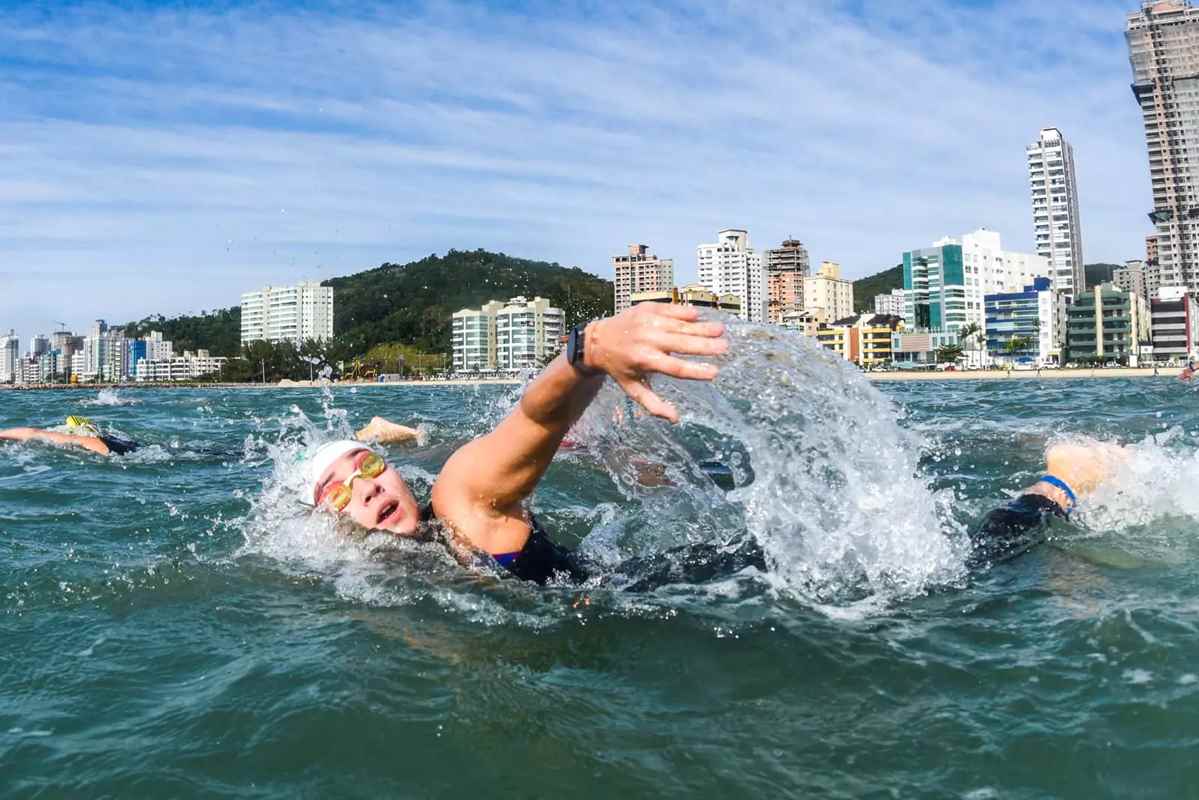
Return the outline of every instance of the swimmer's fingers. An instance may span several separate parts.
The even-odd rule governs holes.
[[[680,320],[671,319],[662,321],[661,328],[671,333],[697,337],[712,338],[722,337],[725,332],[725,326],[722,322],[710,321],[689,322]]]
[[[622,387],[628,396],[643,407],[651,414],[674,423],[678,421],[678,413],[673,405],[665,401],[649,388],[647,383],[634,380],[621,381]]]
[[[699,319],[699,310],[694,306],[684,304],[662,303],[643,303],[633,307],[641,313],[651,316],[666,317],[676,320],[687,322],[691,322]]]
[[[729,347],[728,340],[720,337],[713,338],[709,337],[676,333],[656,332],[651,340],[663,351],[670,353],[679,353],[688,355],[707,356],[715,356],[722,355],[728,351]]]
[[[720,370],[714,365],[708,363],[681,359],[659,351],[651,355],[647,360],[646,366],[648,371],[686,380],[705,381],[715,380]]]

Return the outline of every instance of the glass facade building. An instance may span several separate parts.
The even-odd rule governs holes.
[[[962,246],[957,243],[904,252],[903,257],[904,297],[904,318],[909,327],[922,330],[956,332],[967,323],[966,293]]]

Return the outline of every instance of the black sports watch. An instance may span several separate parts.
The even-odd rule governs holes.
[[[569,364],[582,372],[589,374],[594,371],[587,367],[584,360],[585,352],[585,325],[576,325],[570,332],[567,343],[566,356]]]

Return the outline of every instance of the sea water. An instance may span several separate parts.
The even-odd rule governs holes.
[[[55,425],[71,413],[144,443],[136,454],[108,459],[38,444],[0,444],[0,791],[5,796],[275,796],[799,797],[1180,797],[1195,793],[1199,726],[1199,395],[1176,379],[904,383],[875,386],[803,340],[740,324],[732,329],[734,352],[714,386],[655,383],[683,412],[677,428],[643,417],[609,386],[571,435],[579,446],[556,459],[532,506],[556,539],[584,550],[600,574],[590,586],[539,588],[459,566],[437,547],[348,532],[296,504],[303,455],[379,414],[423,429],[424,444],[387,449],[421,495],[455,446],[489,429],[511,407],[519,390],[497,386],[0,393],[0,426]],[[984,513],[1039,477],[1046,444],[1075,436],[1128,444],[1131,458],[1070,524],[1054,524],[1048,544],[987,572],[966,572],[966,532]],[[633,593],[606,579],[631,557],[699,543],[734,544],[747,535],[763,545],[767,568]],[[705,459],[729,465],[736,486],[726,494],[703,475]]]

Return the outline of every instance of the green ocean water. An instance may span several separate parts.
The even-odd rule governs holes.
[[[0,393],[0,426],[56,424],[78,413],[143,442],[137,454],[108,460],[40,445],[0,444],[0,794],[6,797],[472,797],[1192,797],[1199,787],[1199,396],[1176,380],[911,383],[870,388],[844,370],[835,373],[878,403],[857,418],[821,405],[815,390],[778,399],[760,385],[722,406],[735,384],[697,395],[678,431],[642,419],[616,425],[610,391],[578,434],[587,447],[556,462],[533,506],[554,535],[610,561],[687,542],[753,534],[767,538],[773,569],[637,593],[608,588],[535,587],[460,568],[428,545],[398,547],[337,532],[293,504],[297,453],[377,414],[424,428],[425,445],[388,451],[422,491],[454,446],[487,429],[512,404],[512,390],[447,388]],[[1046,442],[1077,434],[1134,445],[1128,468],[1070,524],[1055,524],[1050,542],[1016,561],[970,575],[961,566],[961,534],[988,509],[1036,478]],[[646,489],[622,471],[639,449],[655,459],[715,456],[734,466],[742,488],[727,497],[698,483]],[[784,408],[803,405],[803,414],[757,419],[755,409]],[[705,415],[739,420],[717,436],[704,428]],[[745,425],[771,432],[759,443]]]

